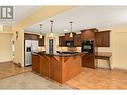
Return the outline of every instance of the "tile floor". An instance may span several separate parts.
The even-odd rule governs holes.
[[[105,69],[96,69],[84,68],[82,73],[77,76],[74,78],[66,82],[65,84],[73,88],[80,89],[127,89],[127,71],[113,70],[109,71],[111,70]]]
[[[61,89],[66,90],[64,89],[68,90],[66,89],[71,89],[70,87],[63,85],[62,85],[58,83],[53,82],[42,77],[35,74],[31,72],[28,72],[20,74],[14,76],[2,79],[0,79],[0,89],[39,89],[37,90],[41,89],[45,89],[43,90],[48,89],[48,90],[55,89]]]
[[[6,63],[0,63],[0,79],[5,78],[10,76],[17,75],[17,74],[26,72],[31,71],[31,67],[25,67],[23,68],[19,67],[16,65],[12,63],[8,63],[10,62]]]
[[[83,68],[83,72],[77,76],[63,84],[65,86],[62,86],[55,82],[50,80],[48,80],[37,75],[31,72],[31,67],[27,67],[23,68],[17,66],[12,63],[7,63],[5,64],[0,64],[0,88],[3,89],[68,89],[68,87],[75,89],[110,89],[127,89],[127,71],[117,70],[111,70],[111,71],[107,69],[97,69]],[[56,86],[53,85],[57,84],[56,85]],[[15,84],[10,84],[13,83]],[[42,78],[42,82],[41,80]],[[28,85],[27,83],[28,81]],[[9,77],[10,76],[12,77]],[[40,84],[42,85],[39,85]]]

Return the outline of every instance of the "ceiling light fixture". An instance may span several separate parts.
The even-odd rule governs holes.
[[[71,30],[70,37],[73,37],[72,28],[72,23],[74,22],[70,21],[72,22],[69,22],[71,27],[70,30]]]
[[[64,29],[64,32],[67,32],[68,30],[69,29]]]
[[[51,29],[50,36],[53,37],[53,22],[55,22],[51,20],[50,23],[51,21]]]
[[[42,24],[40,24],[40,34],[39,38],[42,38]]]

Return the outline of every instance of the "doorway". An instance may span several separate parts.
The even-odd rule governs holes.
[[[54,49],[53,46],[53,39],[49,39],[49,54],[53,54]]]

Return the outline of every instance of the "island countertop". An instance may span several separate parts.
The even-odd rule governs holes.
[[[55,56],[66,57],[79,55],[83,55],[85,53],[79,53],[81,52],[73,53],[74,52],[70,53],[66,54],[68,53],[64,54],[66,53],[57,53],[51,54],[43,52],[35,52],[31,54],[36,55],[42,55]]]

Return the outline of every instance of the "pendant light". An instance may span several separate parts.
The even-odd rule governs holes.
[[[70,37],[73,37],[72,28],[72,22],[73,24],[72,20],[71,22],[69,22],[71,27],[70,31],[71,29]]]
[[[42,24],[40,24],[40,34],[39,38],[42,38]]]
[[[51,20],[50,23],[51,21],[51,29],[50,36],[53,37],[53,22],[55,22]]]

